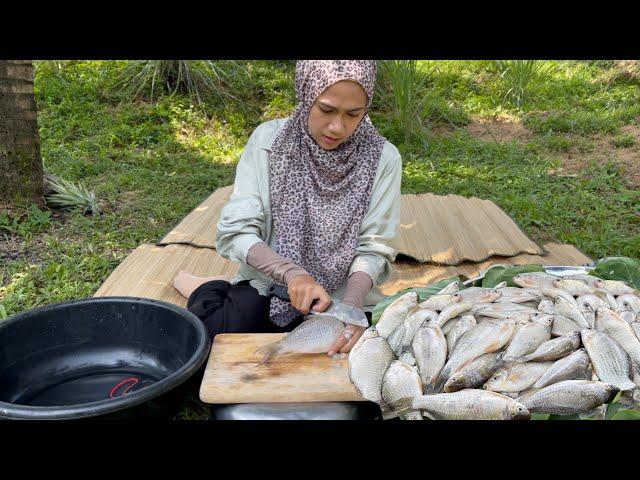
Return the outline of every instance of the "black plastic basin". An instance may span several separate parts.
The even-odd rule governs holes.
[[[18,314],[0,323],[0,419],[71,419],[93,417],[113,419],[160,418],[170,413],[171,406],[176,406],[176,392],[192,375],[202,372],[201,368],[206,361],[211,342],[203,323],[189,311],[165,302],[134,297],[96,297],[50,305]]]

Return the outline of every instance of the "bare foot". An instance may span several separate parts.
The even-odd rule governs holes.
[[[228,277],[224,275],[213,276],[209,277],[202,277],[193,275],[186,271],[180,270],[173,280],[173,285],[184,297],[189,298],[192,293],[201,285],[208,282],[216,280],[222,280],[229,281]]]

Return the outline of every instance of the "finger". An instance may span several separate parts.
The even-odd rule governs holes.
[[[313,306],[314,310],[318,312],[322,312],[326,311],[329,307],[331,305],[332,301],[328,294],[327,295],[323,288],[320,292],[316,292],[317,296],[316,295],[317,301]]]
[[[313,289],[309,288],[304,293],[303,297],[301,301],[301,307],[303,307],[299,310],[301,311],[305,314],[309,314],[311,304],[312,304],[315,299]]]
[[[343,347],[346,342],[347,344],[347,339],[342,335],[340,335],[340,336],[329,350],[327,353],[329,356],[333,356],[336,353]]]
[[[298,305],[299,307],[298,296],[298,291],[296,287],[294,287],[289,289],[289,292],[290,302],[293,307],[299,310]]]
[[[361,332],[354,332],[354,334],[350,340],[344,345],[342,347],[339,351],[341,353],[347,353],[350,351],[361,336],[363,332],[364,331],[359,331]]]

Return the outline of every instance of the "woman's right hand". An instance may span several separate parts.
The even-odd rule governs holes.
[[[314,311],[321,312],[325,311],[331,304],[332,300],[324,288],[319,284],[315,280],[311,275],[297,275],[288,284],[288,291],[291,301],[291,305],[305,315],[309,314],[311,306],[315,300],[319,300],[313,305]]]

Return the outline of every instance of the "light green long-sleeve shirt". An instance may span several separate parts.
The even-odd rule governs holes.
[[[216,247],[219,254],[228,259],[242,264],[238,274],[232,279],[232,283],[246,280],[263,295],[273,279],[247,264],[246,260],[249,249],[256,243],[263,241],[275,250],[275,233],[273,228],[269,184],[269,156],[272,143],[277,133],[284,125],[287,119],[277,119],[260,124],[252,134],[237,166],[234,189],[229,201],[222,210],[217,228]],[[392,143],[385,143],[373,185],[369,208],[363,219],[358,238],[355,255],[349,270],[349,275],[356,271],[363,271],[373,279],[374,287],[365,299],[364,309],[368,310],[383,298],[376,286],[387,278],[397,252],[391,245],[397,234],[400,218],[400,192],[402,168],[400,153]],[[347,278],[335,292],[328,292],[341,300],[345,292]]]

